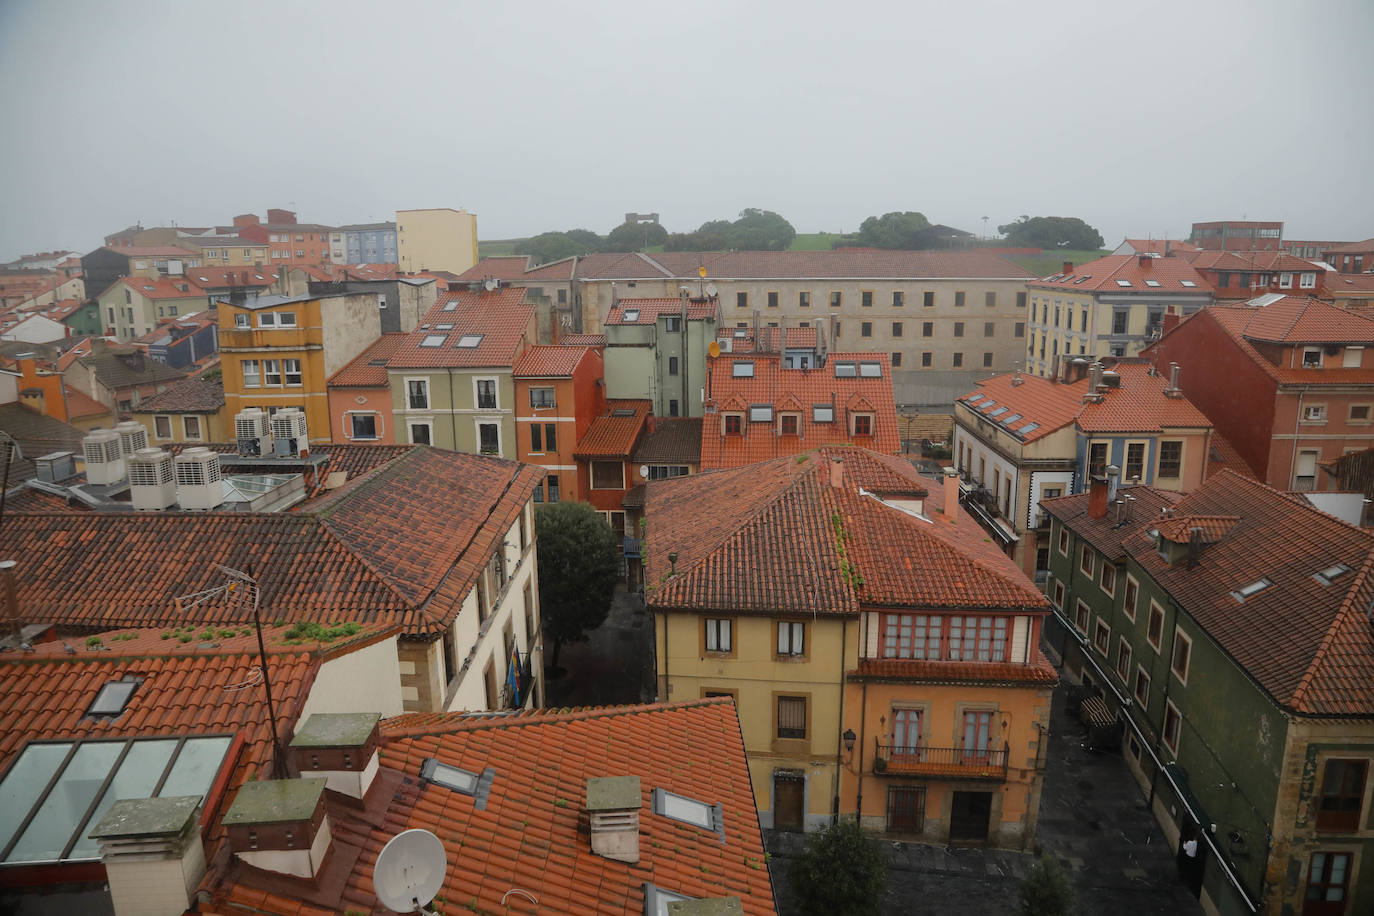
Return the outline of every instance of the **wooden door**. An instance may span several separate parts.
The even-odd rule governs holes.
[[[774,828],[799,831],[804,830],[805,794],[805,783],[803,777],[775,773],[773,785],[773,812]]]
[[[950,842],[979,843],[987,841],[992,801],[991,792],[959,792],[953,792],[950,821]]]

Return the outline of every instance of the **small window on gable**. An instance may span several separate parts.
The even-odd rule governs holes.
[[[1241,603],[1273,585],[1272,581],[1266,578],[1261,578],[1230,593],[1231,597]]]
[[[859,374],[861,377],[878,378],[882,377],[881,368],[881,363],[865,361],[859,364]]]
[[[484,334],[463,334],[460,338],[455,346],[458,348],[477,348],[482,342]]]
[[[672,793],[657,787],[653,794],[653,809],[656,814],[713,831],[723,830],[722,806],[712,805],[687,797]]]
[[[820,423],[829,423],[834,421],[834,408],[830,405],[813,405],[813,422]]]
[[[771,422],[773,419],[773,409],[771,405],[751,405],[750,410],[750,422]]]
[[[754,363],[750,361],[737,360],[732,363],[732,377],[750,378],[754,377]]]
[[[1323,585],[1329,585],[1337,579],[1346,574],[1351,572],[1352,568],[1342,563],[1338,563],[1321,570],[1312,576]]]
[[[123,712],[141,680],[135,677],[126,677],[120,680],[108,682],[102,686],[87,712],[89,716],[117,717]]]
[[[422,765],[420,775],[422,779],[465,795],[476,796],[483,775],[442,763],[433,758],[427,758]]]
[[[856,363],[849,361],[844,362],[838,361],[834,365],[834,374],[836,378],[851,377],[857,377],[858,371]]]

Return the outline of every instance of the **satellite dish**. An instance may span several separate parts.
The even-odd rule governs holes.
[[[714,297],[718,294],[718,289],[712,284],[707,284],[705,287],[706,294],[710,297]]]
[[[404,831],[388,841],[378,856],[373,873],[374,890],[379,901],[391,911],[401,913],[427,913],[426,905],[433,900],[443,884],[447,868],[446,852],[442,843],[436,835],[426,830],[417,828]]]
[[[707,350],[709,356],[715,358],[719,356],[721,352],[721,349],[719,343],[715,341],[711,341],[708,345]]]
[[[487,278],[483,284],[485,290],[489,291],[496,290],[499,281],[494,278]]]
[[[640,466],[639,471],[641,477],[647,478],[649,474],[649,468],[647,464],[645,464]]]

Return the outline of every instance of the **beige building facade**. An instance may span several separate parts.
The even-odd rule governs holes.
[[[474,266],[478,257],[477,227],[475,214],[449,208],[396,210],[397,256],[400,270],[407,273],[442,270],[460,274]]]

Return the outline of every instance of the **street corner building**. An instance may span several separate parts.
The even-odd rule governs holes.
[[[654,617],[659,697],[667,702],[728,695],[737,704],[761,823],[766,827],[810,831],[837,817],[858,817],[864,828],[893,838],[1031,848],[1035,835],[1056,672],[1037,646],[1049,603],[972,518],[959,513],[957,476],[925,479],[904,459],[850,446],[828,447],[763,463],[648,483],[646,498],[646,595]]]

